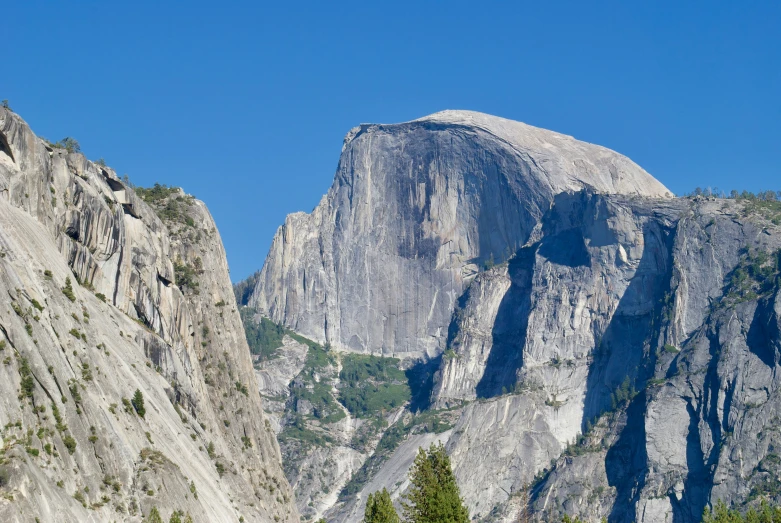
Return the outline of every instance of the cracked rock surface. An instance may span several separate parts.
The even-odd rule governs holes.
[[[311,214],[293,213],[279,230],[249,302],[263,314],[339,351],[394,355],[415,366],[418,358],[435,368],[424,413],[445,413],[455,421],[443,431],[410,431],[383,460],[374,460],[371,447],[363,463],[376,463],[357,491],[327,507],[329,500],[317,498],[318,514],[335,521],[359,521],[367,493],[386,486],[396,502],[406,487],[402,471],[422,442],[445,440],[464,499],[475,521],[516,521],[524,505],[538,521],[557,521],[564,513],[592,520],[691,523],[699,521],[703,508],[721,499],[742,508],[781,491],[781,398],[778,391],[781,366],[781,209],[744,200],[673,198],[662,185],[622,155],[569,137],[477,113],[448,111],[398,125],[362,125],[348,133],[333,186]],[[317,454],[326,478],[348,469],[325,444]],[[309,493],[298,499],[300,508],[310,502]]]
[[[0,518],[4,521],[140,521],[156,506],[166,522],[175,509],[190,514],[195,521],[299,521],[291,490],[283,475],[274,431],[262,413],[250,356],[231,288],[224,248],[205,204],[175,190],[157,207],[150,206],[108,168],[38,138],[18,115],[0,108],[0,296],[0,426],[1,468],[9,474],[7,484],[0,486]],[[131,402],[137,389],[142,394],[146,412],[142,417]],[[165,216],[161,211],[173,200],[182,214]]]
[[[276,235],[249,304],[273,319],[314,340],[344,350],[406,357],[438,354],[444,349],[451,312],[465,285],[485,262],[505,260],[526,241],[556,194],[586,188],[599,192],[656,197],[672,196],[665,187],[629,159],[600,146],[585,143],[568,136],[505,119],[469,111],[444,111],[410,122],[391,125],[364,124],[351,130],[346,137],[333,185],[312,213],[291,213]]]

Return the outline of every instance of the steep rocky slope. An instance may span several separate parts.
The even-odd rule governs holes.
[[[508,263],[477,278],[458,316],[459,328],[435,380],[435,403],[478,398],[466,408],[448,444],[467,498],[481,515],[507,502],[509,493],[519,493],[540,473],[530,493],[535,511],[550,520],[567,513],[619,521],[697,521],[705,504],[721,499],[740,504],[764,494],[777,493],[778,406],[779,322],[779,254],[781,230],[736,201],[641,200],[578,194],[560,196],[543,225],[541,238],[529,245]],[[481,327],[493,317],[490,337]]]
[[[304,520],[317,520],[347,495],[344,491],[372,453],[385,429],[405,414],[404,406],[410,397],[407,377],[399,368],[399,360],[334,352],[292,332],[288,332],[276,343],[277,347],[270,355],[256,357],[256,372],[267,415],[279,436],[286,476],[294,489],[299,510]],[[253,319],[245,315],[247,323]]]
[[[133,190],[108,167],[36,137],[19,115],[0,108],[0,293],[6,297],[0,309],[0,426],[0,518],[4,521],[139,521],[156,506],[166,521],[174,509],[189,513],[195,521],[298,521],[292,493],[282,473],[278,446],[270,423],[264,419],[247,346],[231,289],[224,250],[213,221],[203,203],[174,189]],[[146,412],[142,417],[131,401],[137,389],[142,393]]]
[[[292,213],[278,231],[248,304],[311,339],[344,350],[401,356],[436,355],[444,349],[451,312],[468,279],[485,263],[503,260],[525,243],[554,196],[563,191],[589,188],[599,192],[659,196],[670,194],[661,184],[629,159],[605,148],[581,142],[570,137],[501,118],[465,111],[447,111],[398,125],[361,125],[347,133],[333,186],[311,214]]]
[[[325,345],[336,368],[313,374],[328,381],[328,402],[344,405],[346,384],[336,379],[339,364],[356,351],[401,356],[412,394],[405,408],[374,413],[385,421],[365,439],[348,438],[354,419],[321,418],[292,398],[298,388],[318,390],[279,354],[277,363],[261,362],[260,367],[288,368],[288,374],[276,373],[276,389],[289,378],[287,397],[276,403],[280,429],[294,445],[283,445],[289,481],[299,484],[310,481],[294,463],[316,464],[320,484],[342,489],[338,498],[307,486],[296,501],[307,517],[325,516],[330,521],[359,521],[368,493],[386,486],[397,500],[407,487],[404,474],[418,446],[445,440],[466,502],[475,521],[515,521],[525,506],[538,521],[557,521],[564,512],[593,520],[691,523],[699,520],[703,507],[720,499],[743,507],[764,496],[781,502],[779,375],[781,360],[781,202],[704,198],[674,199],[644,171],[617,154],[555,134],[475,113],[449,112],[393,126],[362,126],[348,134],[334,185],[311,215],[292,214],[278,233],[248,304]],[[336,437],[318,440],[302,430]],[[358,469],[347,482],[344,471]]]

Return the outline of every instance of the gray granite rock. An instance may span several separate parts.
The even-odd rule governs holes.
[[[756,503],[760,492],[771,496],[777,489],[781,419],[777,372],[781,361],[781,283],[775,258],[781,245],[781,229],[737,201],[641,198],[580,192],[559,194],[530,241],[508,261],[479,274],[456,304],[446,348],[434,378],[431,401],[434,408],[457,408],[458,420],[445,442],[463,495],[474,520],[516,522],[525,495],[534,519],[554,522],[567,513],[596,521],[697,522],[704,507],[721,499],[738,505]],[[361,502],[372,488],[390,487],[397,500],[405,488],[401,469],[414,452],[415,438],[409,437],[369,480],[360,493],[325,513],[337,521],[359,521]],[[749,274],[753,265],[766,268],[766,282],[747,293],[734,286],[737,268]],[[769,253],[762,262],[756,253]]]
[[[399,356],[411,366],[418,356],[436,366],[430,391],[430,408],[447,410],[458,421],[444,434],[409,433],[363,484],[361,491],[333,503],[306,485],[297,501],[300,507],[312,502],[331,521],[359,521],[364,499],[372,489],[388,487],[397,501],[406,487],[402,477],[419,443],[444,437],[466,505],[475,521],[516,521],[525,507],[536,521],[558,521],[565,513],[591,521],[698,522],[704,508],[720,499],[745,507],[767,494],[778,504],[781,433],[779,386],[781,351],[780,227],[761,206],[714,198],[675,199],[645,171],[616,153],[548,131],[476,113],[447,111],[400,125],[362,125],[348,133],[333,186],[311,214],[291,214],[278,232],[249,302],[263,313],[336,350]],[[343,450],[336,444],[329,449],[310,449],[311,462],[341,485],[344,471],[373,456],[327,461]]]
[[[0,518],[4,521],[140,521],[155,505],[167,521],[174,509],[189,512],[196,521],[299,521],[291,490],[282,473],[279,449],[272,428],[263,416],[250,357],[230,283],[224,249],[206,205],[179,192],[171,194],[193,222],[165,221],[109,168],[38,139],[19,116],[0,107],[0,289],[4,299],[0,308],[0,427],[1,466],[11,475],[0,502]],[[143,394],[147,410],[143,419],[124,405],[138,388]],[[62,291],[70,279],[73,294]]]
[[[505,119],[467,111],[444,111],[415,121],[393,125],[362,125],[348,132],[333,185],[312,213],[292,213],[278,231],[249,303],[266,315],[317,341],[343,350],[400,356],[432,356],[443,351],[451,313],[466,284],[485,262],[505,260],[525,242],[557,193],[587,188],[600,192],[659,197],[670,195],[666,188],[630,160],[610,150],[575,140],[571,137]]]
[[[542,225],[540,236],[507,264],[476,277],[453,321],[456,328],[434,382],[434,404],[449,405],[456,401],[485,397],[465,409],[459,425],[466,424],[470,410],[491,416],[497,402],[512,405],[506,397],[530,402],[546,421],[534,427],[518,425],[511,430],[513,444],[503,443],[502,423],[494,421],[472,429],[467,442],[452,437],[448,445],[465,498],[475,515],[511,522],[517,515],[514,495],[537,474],[539,479],[531,491],[533,513],[547,522],[568,513],[593,520],[606,516],[609,521],[698,521],[704,507],[720,499],[740,505],[777,491],[779,415],[779,302],[778,250],[781,246],[781,231],[758,214],[746,213],[743,203],[725,200],[652,200],[582,194],[560,195]],[[769,255],[755,266],[767,268],[766,285],[741,294],[731,279],[739,265],[749,274],[760,251]],[[635,391],[630,402],[612,400],[624,381]],[[503,421],[526,411],[510,405],[501,411]],[[513,446],[531,437],[536,445],[520,450]],[[540,447],[545,436],[559,443]],[[528,425],[534,417],[528,413],[521,416]],[[502,303],[513,313],[504,317]],[[517,459],[522,466],[509,467]]]

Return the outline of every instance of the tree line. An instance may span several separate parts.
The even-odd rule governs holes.
[[[696,197],[712,197],[728,199],[756,201],[781,201],[781,191],[768,190],[760,191],[756,193],[744,190],[740,191],[733,189],[728,193],[721,190],[717,187],[713,188],[709,187],[705,188],[697,187],[690,193],[686,193],[682,196],[689,198]]]

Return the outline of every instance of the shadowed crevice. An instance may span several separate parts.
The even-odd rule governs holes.
[[[647,462],[648,458],[645,445],[646,440],[645,423],[644,415],[646,402],[645,393],[640,393],[630,404],[626,411],[627,421],[617,441],[608,449],[605,460],[605,468],[609,486],[616,488],[616,499],[608,519],[608,523],[621,523],[637,520],[636,505],[644,485],[647,472]]]
[[[8,142],[7,138],[4,133],[0,132],[0,153],[6,154],[11,160],[11,161],[15,163],[15,159],[12,152]]]
[[[517,379],[517,374],[523,363],[523,353],[528,325],[528,319],[531,307],[532,280],[536,256],[537,245],[523,248],[508,262],[508,273],[511,283],[499,306],[492,331],[492,346],[483,375],[476,387],[477,398],[490,398],[513,390]]]
[[[692,523],[700,521],[703,510],[709,502],[714,483],[714,473],[718,463],[722,445],[722,436],[725,429],[730,430],[726,424],[731,406],[733,390],[726,390],[723,416],[719,415],[720,405],[721,384],[718,369],[721,350],[717,329],[713,327],[707,338],[709,355],[710,357],[703,386],[703,395],[697,404],[693,398],[687,401],[687,411],[690,420],[686,444],[687,473],[684,482],[684,490],[680,502],[673,503],[675,523]],[[703,437],[709,437],[711,441],[703,443]],[[707,427],[707,431],[700,430],[704,423]]]
[[[592,354],[593,361],[589,368],[584,405],[583,431],[587,422],[592,421],[611,408],[611,395],[628,376],[634,388],[639,388],[645,381],[653,376],[655,360],[655,344],[658,336],[665,305],[663,296],[670,287],[672,276],[672,249],[674,234],[665,232],[653,221],[642,227],[645,249],[637,267],[607,327]]]
[[[755,355],[767,366],[773,368],[780,361],[779,354],[780,347],[776,344],[772,344],[769,340],[777,340],[781,339],[779,332],[779,323],[774,310],[774,303],[778,289],[771,298],[760,299],[758,303],[746,338],[746,342],[749,349]]]
[[[430,360],[421,360],[405,371],[411,393],[411,398],[408,409],[412,412],[419,412],[429,409],[431,405],[431,399],[434,383],[434,375],[441,363],[442,355],[440,355]]]

